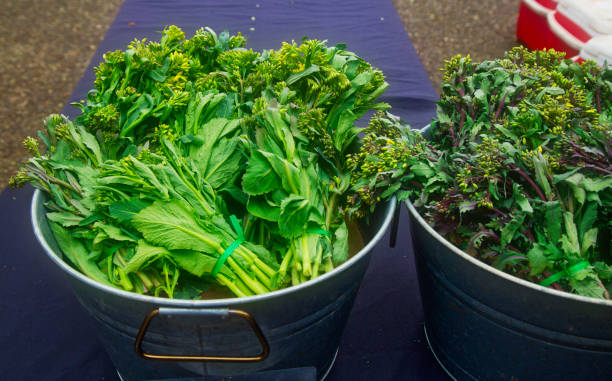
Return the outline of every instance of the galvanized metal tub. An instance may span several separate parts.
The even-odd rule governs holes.
[[[213,375],[227,376],[273,370],[315,367],[318,379],[323,379],[332,366],[348,316],[360,283],[369,262],[370,253],[389,227],[396,205],[395,199],[381,205],[374,214],[368,227],[362,230],[365,246],[345,263],[328,273],[300,285],[261,295],[239,298],[190,301],[151,297],[123,291],[100,284],[88,278],[65,263],[48,226],[43,205],[45,195],[37,190],[33,197],[31,213],[35,235],[51,260],[65,272],[79,301],[93,317],[98,330],[98,335],[123,380],[134,381]],[[173,357],[196,356],[188,361],[178,361]],[[216,360],[201,361],[211,357],[222,357]]]
[[[425,330],[430,347],[438,361],[454,380],[509,380],[513,381],[604,380],[612,380],[612,301],[579,296],[543,287],[502,272],[479,261],[457,248],[432,229],[408,201],[416,266],[425,317]]]

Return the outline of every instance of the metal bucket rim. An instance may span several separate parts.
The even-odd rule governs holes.
[[[537,291],[543,292],[553,296],[566,298],[581,302],[589,303],[612,307],[612,300],[599,299],[590,297],[573,294],[566,292],[548,288],[504,272],[482,262],[466,253],[447,240],[429,225],[422,217],[414,207],[410,200],[406,200],[405,202],[411,214],[422,227],[436,239],[453,252],[474,265],[480,268],[519,285],[527,287]],[[419,130],[421,134],[427,131],[431,127],[428,125]]]
[[[191,307],[198,308],[228,306],[234,306],[252,302],[256,302],[291,294],[325,281],[343,272],[370,252],[383,237],[390,225],[397,205],[397,200],[395,196],[383,205],[386,209],[384,218],[379,229],[369,242],[349,259],[331,271],[320,276],[295,286],[291,286],[263,294],[244,297],[237,297],[221,299],[197,300],[174,299],[143,295],[123,290],[102,284],[86,276],[61,259],[51,248],[44,237],[38,223],[37,205],[42,202],[43,192],[37,188],[33,195],[30,211],[33,230],[36,238],[49,258],[64,271],[69,275],[101,291],[141,302],[177,307]],[[46,220],[45,215],[40,217]]]

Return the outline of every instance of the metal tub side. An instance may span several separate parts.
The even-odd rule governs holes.
[[[239,298],[191,301],[151,297],[128,292],[102,285],[88,278],[62,261],[61,255],[46,221],[41,191],[36,191],[32,205],[32,218],[35,234],[47,254],[65,273],[77,298],[94,319],[101,340],[124,381],[129,381],[209,375],[221,375],[228,376],[270,370],[315,367],[319,379],[323,378],[332,364],[357,291],[368,264],[371,251],[389,227],[396,205],[395,199],[382,205],[376,211],[368,228],[363,230],[366,246],[347,261],[330,272],[300,285],[261,295]],[[149,354],[178,355],[212,355],[234,357],[248,357],[262,354],[262,344],[247,320],[227,313],[233,311],[243,311],[252,317],[269,346],[269,354],[261,361],[161,361],[142,358],[135,351],[135,340],[145,317],[155,310],[161,311],[151,321],[142,342],[142,349]]]
[[[411,203],[406,202],[410,213],[411,231],[425,318],[426,333],[432,350],[443,367],[455,380],[576,380],[580,379],[607,380],[612,374],[612,301],[595,299],[553,290],[525,281],[486,265],[452,245],[430,227],[418,213]]]

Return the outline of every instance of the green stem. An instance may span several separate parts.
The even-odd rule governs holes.
[[[70,190],[74,191],[77,195],[82,196],[82,192],[74,187],[70,184],[59,179],[55,177],[50,176],[50,181],[51,181],[59,185],[61,185],[69,189]]]
[[[242,292],[242,293],[248,296],[255,295],[240,279],[241,278],[236,277],[235,281],[234,279],[234,283]]]
[[[114,268],[113,265],[113,261],[111,257],[110,256],[106,258],[107,264],[107,275],[111,283],[115,284],[119,281],[118,280],[115,276]]]
[[[305,277],[310,277],[312,273],[312,270],[310,258],[309,247],[308,243],[310,235],[306,234],[299,238],[299,243],[301,247],[302,261],[303,265],[302,266],[302,272]]]
[[[131,197],[129,196],[123,192],[122,192],[116,188],[102,185],[97,185],[92,187],[95,189],[104,189],[113,192],[115,192],[125,199],[129,199]]]
[[[146,289],[149,289],[153,287],[153,283],[151,280],[145,273],[141,272],[137,271],[139,272],[135,272],[135,275],[142,281],[143,285],[145,288],[145,292],[147,291]]]
[[[227,260],[227,262],[236,274],[251,290],[257,294],[262,294],[270,291],[264,286],[256,280],[250,277],[242,268],[233,258],[229,257]]]
[[[250,270],[255,274],[257,278],[265,287],[269,289],[273,289],[272,282],[270,278],[266,274],[262,272],[262,270],[258,268],[255,264],[250,265]]]
[[[269,266],[264,262],[255,254],[253,252],[243,245],[241,245],[234,251],[239,253],[242,257],[250,263],[253,263],[260,269],[269,277],[273,277],[277,272]]]
[[[286,163],[283,165],[284,171],[285,169],[285,174],[290,187],[295,194],[300,194],[300,191],[294,183],[291,176],[291,173]],[[308,187],[305,188],[308,189]]]
[[[123,175],[114,175],[112,176],[108,176],[118,179],[123,179],[128,180],[141,186],[142,188],[147,189],[156,189],[156,188],[137,178],[135,178]]]
[[[293,251],[291,247],[292,246],[290,246],[281,263],[280,267],[278,271],[278,278],[282,278],[286,275],[289,264],[290,263],[293,256]]]
[[[123,257],[124,254],[125,256],[125,252],[123,248],[120,248],[114,253],[113,258],[113,262],[114,262],[119,265],[123,268],[126,266],[126,262]]]
[[[300,284],[299,275],[299,274],[295,266],[292,266],[291,271],[291,275],[292,285],[295,286],[299,284]]]
[[[45,188],[50,189],[49,183],[53,183],[52,182],[70,189],[81,195],[81,193],[76,191],[71,185],[49,174],[43,170],[36,167],[30,166],[26,166],[26,169],[31,173],[35,174],[39,178],[41,183],[46,185]],[[63,191],[62,194],[66,194]]]
[[[162,274],[163,272],[165,282],[165,286],[163,288],[169,298],[172,298],[172,294],[171,285],[170,281],[169,276],[168,266],[166,262],[164,262],[163,267]]]
[[[151,273],[150,275],[151,281],[152,279],[153,286],[157,288],[158,287],[161,285],[161,282],[156,273]]]
[[[327,257],[324,263],[323,268],[325,273],[330,271],[334,269],[334,268],[331,257],[330,255],[329,257]]]
[[[334,193],[331,198],[329,203],[327,206],[326,216],[325,221],[325,226],[326,230],[329,230],[333,216],[337,215],[336,211],[334,210],[336,206],[338,195],[337,193]]]
[[[127,67],[125,72],[125,76],[120,87],[120,90],[125,90],[128,84],[130,79],[131,59],[127,62]]]
[[[218,278],[217,276],[217,281],[222,285],[228,288],[233,293],[237,296],[239,297],[243,297],[251,295],[251,294],[245,292],[236,284],[221,274],[219,274]]]
[[[214,214],[214,210],[211,210],[208,206],[208,204],[199,191],[192,186],[190,182],[186,180],[185,176],[179,165],[177,165],[175,169],[177,173],[178,176],[183,180],[183,184],[190,190],[195,197],[199,200],[200,204],[209,216],[211,216]]]
[[[148,116],[153,114],[161,109],[161,105],[155,108],[148,111],[142,114],[138,119],[134,121],[128,126],[127,127],[123,126],[122,130],[120,132],[118,137],[123,138],[129,133],[142,123]]]
[[[133,289],[134,287],[127,274],[120,268],[114,268],[117,273],[119,277],[119,285],[121,285],[125,290],[129,291]]]
[[[137,294],[142,294],[146,293],[147,289],[144,285],[141,280],[137,279],[140,281],[134,282],[133,281],[135,288],[134,292],[139,293]]]
[[[317,250],[316,248],[317,253],[313,267],[313,271],[311,279],[315,278],[317,277],[319,272],[319,268],[322,258],[322,251],[323,251],[319,244],[318,246],[317,244]]]

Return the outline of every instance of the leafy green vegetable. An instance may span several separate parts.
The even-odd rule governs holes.
[[[410,198],[428,222],[455,245],[491,265],[533,282],[547,284],[552,278],[551,287],[592,297],[609,298],[612,287],[610,272],[612,265],[610,209],[612,205],[609,189],[612,182],[612,72],[611,67],[600,68],[590,61],[580,64],[561,59],[564,55],[551,50],[531,52],[523,48],[514,48],[503,59],[473,63],[470,58],[457,56],[447,61],[437,113],[424,139],[419,132],[410,130],[393,116],[380,114],[371,122],[360,149],[348,159],[356,173],[351,182],[356,193],[349,201],[349,212],[359,214],[372,209],[380,199],[395,191],[400,198]]]
[[[70,232],[59,225],[55,223],[50,223],[50,227],[54,234],[57,242],[59,246],[68,259],[86,275],[91,278],[101,283],[111,285],[107,277],[97,266],[95,262],[95,253],[91,253],[77,240],[73,238]]]
[[[389,106],[375,100],[388,87],[381,72],[342,46],[328,47],[324,41],[304,40],[301,44],[285,43],[277,50],[247,51],[244,37],[202,27],[190,40],[175,25],[165,28],[158,43],[135,39],[125,50],[105,53],[103,62],[95,70],[95,88],[77,105],[83,113],[73,121],[58,115],[49,115],[39,136],[47,148],[42,153],[35,138],[26,139],[25,146],[33,156],[11,181],[14,186],[28,181],[48,194],[48,217],[59,244],[73,266],[94,279],[122,289],[150,295],[173,297],[197,297],[210,286],[225,286],[237,297],[258,294],[310,280],[348,259],[346,202],[349,198],[351,173],[345,156],[360,146],[356,121],[371,110],[387,110]]]

